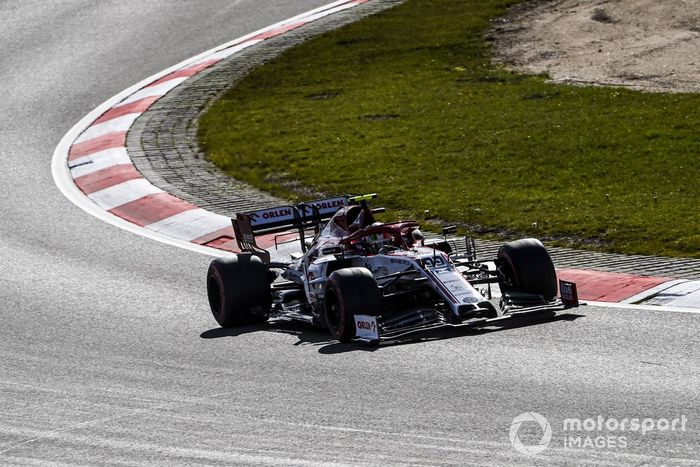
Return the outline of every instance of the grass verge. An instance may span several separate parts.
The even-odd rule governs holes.
[[[544,77],[512,73],[490,63],[490,44],[482,37],[491,19],[504,15],[507,7],[518,1],[496,0],[410,0],[393,9],[309,41],[259,68],[217,102],[200,121],[200,140],[212,161],[232,176],[293,199],[307,188],[329,194],[379,192],[382,204],[399,211],[401,216],[422,219],[424,210],[447,222],[456,222],[480,236],[536,236],[559,244],[615,252],[700,257],[700,94],[650,94],[615,88],[593,88],[548,84]]]

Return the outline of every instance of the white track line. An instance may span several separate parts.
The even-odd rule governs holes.
[[[90,127],[95,120],[112,108],[134,102],[147,97],[162,96],[186,80],[187,77],[174,78],[154,86],[149,85],[175,71],[210,60],[226,58],[261,41],[254,37],[281,27],[299,22],[308,22],[358,5],[344,0],[339,0],[330,4],[309,11],[238,38],[202,53],[147,78],[112,97],[84,117],[66,133],[57,146],[52,157],[52,174],[58,189],[74,204],[95,217],[117,227],[156,241],[212,256],[228,255],[225,251],[195,244],[181,238],[191,239],[200,238],[199,233],[206,231],[205,235],[228,225],[230,221],[223,216],[207,213],[227,220],[204,216],[199,219],[206,225],[200,230],[177,221],[191,218],[186,213],[196,212],[200,209],[185,212],[143,228],[104,210],[123,204],[123,196],[118,203],[112,195],[123,190],[122,185],[135,187],[139,193],[161,193],[159,188],[146,188],[142,181],[134,180],[85,196],[72,179],[115,165],[131,162],[123,147],[94,153],[70,162],[70,170],[67,162],[70,149],[73,144],[92,139],[98,136],[121,130],[125,122],[141,114],[132,114]],[[690,313],[700,313],[698,309],[660,306],[633,305],[624,303],[587,302],[595,306]],[[90,198],[102,204],[102,208]],[[181,237],[176,238],[164,232]]]
[[[220,60],[224,59],[258,43],[262,42],[263,40],[260,39],[256,40],[251,40],[244,43],[224,50],[213,54],[202,59],[192,64],[195,65],[208,61],[213,60]]]
[[[620,303],[633,304],[637,304],[651,298],[655,295],[676,285],[687,282],[689,281],[681,279],[679,280],[674,280],[660,284],[644,291],[620,302]]]
[[[581,301],[593,306],[612,308],[618,308],[630,310],[659,311],[683,313],[700,314],[700,309],[696,308],[675,307],[662,305],[642,305],[622,303],[587,301]],[[585,307],[581,309],[585,312]]]
[[[340,0],[268,26],[199,54],[149,77],[117,94],[87,114],[66,133],[57,146],[52,157],[52,175],[55,183],[61,192],[74,204],[89,214],[105,222],[132,233],[173,246],[212,256],[219,256],[231,254],[224,251],[192,243],[168,236],[164,234],[141,227],[106,211],[90,200],[75,184],[67,163],[70,148],[77,138],[98,118],[113,107],[137,100],[134,95],[143,90],[150,84],[176,71],[213,58],[226,57],[258,42],[254,37],[287,24],[299,21],[348,2]],[[81,162],[94,161],[91,165],[96,164],[101,152],[80,158]],[[159,85],[141,93],[139,98],[150,96],[152,91]],[[174,81],[185,81],[178,78],[166,82],[161,91]],[[94,172],[86,168],[74,173],[86,174]],[[70,164],[74,171],[78,170],[76,160]],[[111,152],[109,157],[120,157],[116,152]]]
[[[355,7],[355,4],[348,3],[348,4],[341,5],[325,11],[314,14],[304,18],[305,21],[311,22],[338,12]]]

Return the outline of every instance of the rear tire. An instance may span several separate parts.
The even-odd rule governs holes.
[[[210,263],[207,275],[207,289],[210,307],[213,315],[217,322],[224,328],[267,321],[271,305],[271,291],[268,270],[258,257],[250,255],[238,255],[233,257],[217,258]]]
[[[324,319],[331,334],[341,342],[348,342],[355,337],[355,315],[366,315],[377,316],[382,310],[382,300],[380,291],[372,274],[367,268],[354,267],[336,270],[330,275],[326,284],[324,314]]]
[[[500,287],[505,291],[513,291],[544,296],[549,301],[557,295],[557,281],[555,269],[549,253],[539,240],[530,238],[507,243],[500,248],[497,256],[503,276]]]

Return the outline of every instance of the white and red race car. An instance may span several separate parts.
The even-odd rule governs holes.
[[[552,260],[542,243],[535,239],[525,239],[507,243],[500,248],[496,257],[490,261],[477,259],[472,239],[466,239],[464,248],[456,248],[457,242],[446,239],[451,228],[443,229],[443,238],[436,241],[426,241],[415,221],[375,223],[374,214],[384,209],[371,209],[367,203],[377,195],[331,198],[237,214],[232,224],[242,254],[214,259],[210,265],[207,276],[208,297],[213,316],[223,328],[277,319],[299,321],[326,328],[341,342],[355,341],[376,343],[445,328],[502,325],[513,318],[534,314],[552,316],[556,311],[578,306],[575,283],[557,280]],[[301,252],[289,255],[289,261],[272,261],[270,252],[256,246],[256,236],[275,234],[290,235],[290,230],[297,237]],[[500,300],[493,300],[491,290],[492,284],[499,284]],[[313,241],[306,242],[313,230]]]

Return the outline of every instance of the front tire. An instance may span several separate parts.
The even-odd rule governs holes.
[[[267,314],[271,307],[271,291],[268,270],[258,257],[250,255],[238,255],[233,257],[217,258],[210,263],[207,275],[207,289],[209,302],[212,313],[217,322],[224,328],[263,322],[268,319]]]
[[[366,315],[377,316],[382,310],[382,300],[380,291],[372,274],[368,269],[359,267],[352,267],[336,270],[330,275],[326,284],[324,314],[324,319],[331,334],[341,342],[348,342],[355,337],[355,315]]]
[[[555,269],[550,256],[543,244],[539,240],[530,238],[507,243],[499,249],[497,257],[502,275],[501,286],[504,291],[513,291],[543,296],[547,300],[553,299],[557,294],[557,279]]]

